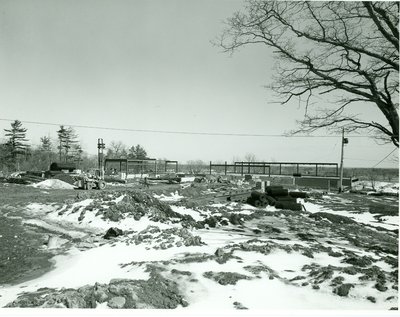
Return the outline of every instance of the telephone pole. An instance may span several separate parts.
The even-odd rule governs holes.
[[[338,189],[340,194],[343,190],[343,163],[344,149],[344,145],[348,143],[348,139],[346,138],[344,138],[344,128],[342,128],[342,134],[341,139],[342,137],[341,148],[341,152],[340,169],[340,174],[339,189]]]
[[[103,150],[105,147],[105,145],[102,138],[100,138],[99,137],[97,146],[98,150],[98,166],[100,174],[100,179],[104,179],[104,172],[103,159],[104,153],[103,155]]]

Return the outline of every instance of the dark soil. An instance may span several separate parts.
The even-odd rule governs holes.
[[[17,284],[26,280],[32,279],[41,275],[51,269],[53,264],[50,260],[53,255],[42,248],[43,246],[45,232],[38,228],[32,229],[21,224],[21,219],[11,219],[2,215],[0,210],[0,284]]]

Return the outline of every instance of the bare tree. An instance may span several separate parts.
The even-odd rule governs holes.
[[[106,153],[107,158],[126,158],[128,154],[128,151],[126,146],[120,141],[111,141],[108,147],[107,154]]]
[[[398,86],[399,58],[399,2],[375,2],[343,1],[315,2],[295,1],[291,2],[279,1],[247,0],[244,13],[237,12],[227,20],[227,27],[216,43],[226,52],[232,53],[239,48],[251,44],[262,44],[272,48],[276,59],[276,75],[271,87],[282,99],[281,104],[285,104],[294,98],[298,98],[300,103],[305,106],[305,117],[300,122],[300,129],[292,132],[311,132],[322,127],[333,129],[344,127],[347,131],[366,130],[376,137],[399,146]],[[382,122],[367,119],[351,112],[353,104],[361,104],[363,108],[370,104],[378,108],[385,118]],[[317,108],[315,102],[323,103],[325,107]]]
[[[246,155],[244,157],[245,161],[248,162],[255,162],[257,160],[255,155],[252,153],[246,153]]]

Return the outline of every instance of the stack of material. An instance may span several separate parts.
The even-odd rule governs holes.
[[[302,210],[302,205],[297,202],[297,198],[306,198],[308,193],[302,192],[290,192],[286,189],[281,186],[267,186],[265,193],[254,191],[252,192],[250,197],[249,197],[246,202],[256,207],[265,207],[269,205],[274,206],[278,209],[287,209],[291,210],[298,211]]]
[[[4,180],[9,183],[24,184],[28,184],[35,183],[39,182],[43,180],[42,173],[43,172],[28,171],[26,172],[18,172],[11,174],[12,175]]]

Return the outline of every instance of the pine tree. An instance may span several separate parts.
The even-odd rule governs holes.
[[[142,160],[147,158],[147,154],[145,150],[142,146],[138,144],[138,146],[137,144],[134,151],[136,158],[137,159],[138,159]]]
[[[77,136],[73,128],[71,127],[69,127],[66,131],[66,137],[64,145],[66,162],[67,161],[75,159],[74,158],[74,156],[73,149],[77,142]]]
[[[59,143],[58,149],[59,151],[59,159],[60,161],[64,161],[66,162],[74,158],[74,155],[71,155],[71,151],[74,146],[78,141],[77,140],[77,136],[73,128],[72,127],[66,128],[62,125],[61,125],[59,130],[57,131]]]
[[[40,146],[40,150],[47,152],[50,152],[52,149],[52,143],[50,138],[46,136],[44,136],[40,138],[41,145]]]
[[[77,161],[77,166],[80,166],[81,162],[82,162],[83,150],[80,144],[78,143],[77,143],[73,145],[71,151],[71,156],[76,163]]]
[[[140,145],[139,144],[135,146],[131,146],[129,149],[128,158],[142,160],[147,158],[147,153],[144,148]]]
[[[62,159],[63,149],[66,141],[67,135],[67,130],[62,124],[57,132],[59,144],[57,148],[59,152],[59,160],[61,163]]]
[[[6,144],[9,150],[9,157],[16,165],[19,170],[19,162],[20,156],[25,155],[28,147],[29,146],[25,143],[29,140],[26,139],[26,133],[27,129],[22,127],[21,121],[15,120],[11,125],[11,129],[3,129],[6,133],[5,136],[9,138]]]
[[[43,167],[45,168],[49,166],[55,157],[56,156],[54,152],[53,151],[53,147],[51,139],[47,136],[44,136],[39,139],[41,143],[38,149],[40,152],[40,159],[42,163],[40,164],[43,169]]]

